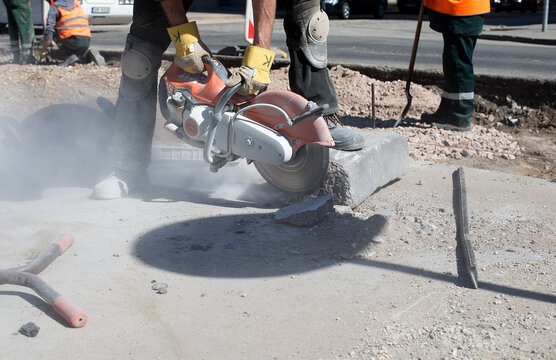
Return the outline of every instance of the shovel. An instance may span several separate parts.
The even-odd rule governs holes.
[[[405,91],[407,99],[407,103],[399,119],[395,121],[394,127],[397,127],[401,121],[405,118],[411,106],[412,100],[412,96],[410,93],[410,88],[413,76],[414,65],[420,36],[423,17],[424,11],[424,0],[421,1],[421,2],[415,34],[408,72],[408,76]]]

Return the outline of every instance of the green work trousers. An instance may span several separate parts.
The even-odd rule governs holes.
[[[434,30],[442,33],[444,42],[442,60],[444,81],[442,98],[438,112],[452,124],[458,126],[466,126],[470,124],[470,119],[474,112],[474,79],[473,54],[477,39],[482,31],[484,20],[483,15],[463,16],[454,16],[443,14],[430,10],[429,13],[430,27]]]
[[[32,44],[34,36],[34,28],[30,4],[29,0],[3,0],[7,11],[10,41],[11,47],[15,54],[19,54],[20,45],[21,43],[21,54],[22,58],[31,55]]]

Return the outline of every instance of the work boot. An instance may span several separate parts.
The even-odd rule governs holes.
[[[150,182],[147,171],[146,170],[142,172],[132,173],[117,171],[115,171],[109,176],[97,184],[94,188],[91,197],[98,200],[109,200],[121,198],[128,196],[131,192],[143,190],[149,186]]]
[[[80,59],[77,55],[73,54],[72,54],[61,64],[60,65],[60,66],[65,67],[67,67],[72,65],[80,61]]]
[[[455,117],[443,111],[437,110],[436,112],[431,114],[427,113],[423,113],[421,116],[421,121],[436,127],[442,129],[457,131],[463,132],[471,130],[471,124],[469,119],[466,121]]]
[[[104,58],[99,52],[96,48],[89,48],[85,54],[85,58],[89,61],[93,61],[96,65],[100,66],[104,66],[105,64],[105,60]]]
[[[345,151],[354,151],[359,150],[363,148],[365,144],[365,140],[363,136],[355,130],[349,129],[342,125],[337,114],[331,114],[323,116],[327,122],[330,132],[335,143],[333,149]]]
[[[30,64],[34,64],[35,63],[35,59],[32,54],[32,49],[31,45],[24,44],[21,49],[20,53],[19,64],[24,65]]]
[[[21,48],[19,42],[19,40],[10,40],[10,45],[9,50],[10,52],[13,56],[13,63],[15,64],[19,64],[20,62],[20,56]]]

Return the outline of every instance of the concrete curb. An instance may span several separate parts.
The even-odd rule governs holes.
[[[533,44],[543,45],[556,46],[556,39],[549,39],[535,38],[518,36],[508,35],[481,34],[479,37],[480,39],[497,41],[514,42]]]
[[[354,208],[359,205],[378,189],[403,176],[409,168],[409,160],[408,143],[406,137],[400,134],[385,131],[365,129],[359,129],[365,138],[365,146],[361,151],[350,152],[331,150],[330,155],[331,161],[328,174],[322,186],[323,193],[334,195],[334,205],[345,205]]]

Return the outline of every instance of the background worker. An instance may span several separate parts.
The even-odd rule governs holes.
[[[158,71],[163,53],[172,41],[176,50],[175,63],[187,72],[203,72],[204,68],[201,57],[211,53],[202,41],[195,22],[188,22],[186,14],[193,0],[135,0],[134,5],[134,15],[121,60],[122,74],[115,112],[115,132],[114,145],[115,166],[114,173],[95,186],[92,197],[99,199],[112,199],[121,197],[148,184],[147,168],[150,164],[152,140],[156,116]],[[288,46],[293,55],[290,73],[291,89],[317,104],[330,103],[329,116],[338,110],[336,95],[326,68],[326,38],[328,31],[328,18],[320,9],[320,0],[291,0],[278,2],[286,9],[288,20],[285,24]],[[277,0],[253,0],[254,25],[255,29],[253,45],[246,49],[242,65],[230,78],[226,84],[230,87],[243,80],[244,86],[238,91],[244,94],[255,93],[270,84],[269,74],[275,54],[270,48]],[[357,150],[363,148],[364,140],[361,134],[329,121],[332,136],[341,150]]]
[[[10,49],[14,57],[12,62],[19,64],[26,64],[33,63],[35,60],[32,54],[32,45],[34,37],[34,28],[30,0],[3,0],[4,3],[7,10],[10,42]]]
[[[61,55],[66,60],[60,65],[68,66],[78,62],[88,62],[93,61],[98,65],[104,65],[105,61],[96,49],[89,47],[91,39],[91,33],[87,16],[83,11],[78,0],[58,0],[56,1],[48,0],[50,7],[47,18],[39,61],[41,63],[45,63],[49,54],[48,49],[53,39],[59,47]]]
[[[467,131],[471,129],[471,117],[474,112],[474,82],[473,53],[477,39],[482,31],[484,20],[484,14],[490,12],[490,0],[464,0],[460,1],[438,0],[425,0],[424,4],[429,10],[430,27],[436,31],[442,33],[444,42],[443,53],[443,70],[444,80],[443,91],[440,106],[434,114],[422,114],[421,120],[441,128],[460,131]]]

